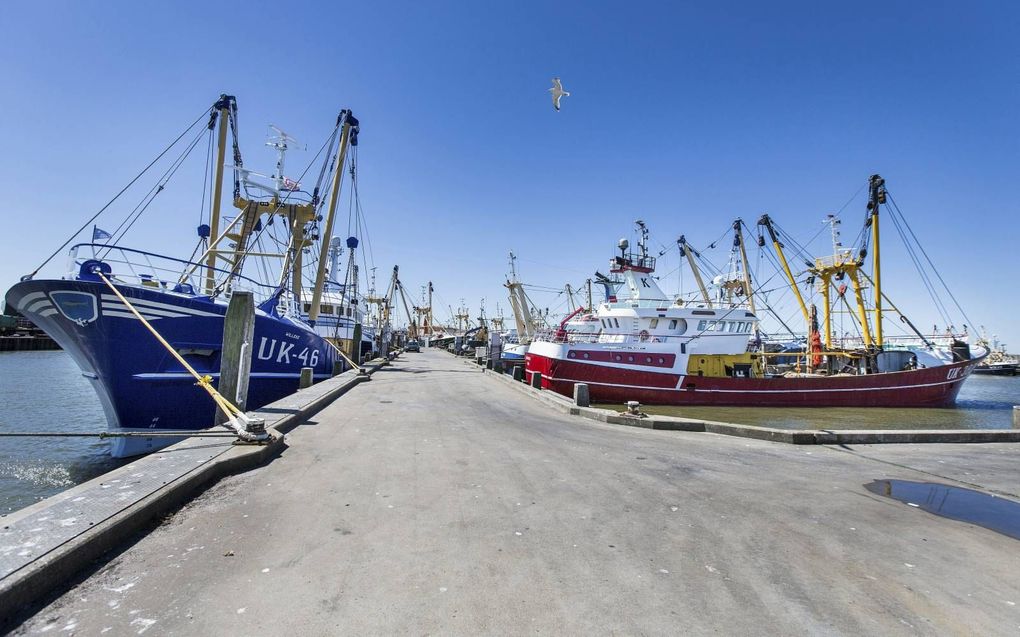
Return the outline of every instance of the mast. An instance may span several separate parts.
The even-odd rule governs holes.
[[[428,281],[428,288],[427,307],[428,325],[426,335],[431,335],[433,332],[433,302],[432,298],[433,294],[433,285],[431,281]]]
[[[884,187],[884,179],[876,174],[869,178],[869,201],[868,205],[869,217],[872,232],[873,252],[873,264],[875,333],[875,344],[880,350],[883,346],[882,311],[882,299],[880,269],[879,207],[886,202],[886,191]]]
[[[812,323],[808,309],[804,301],[794,276],[790,268],[786,259],[769,215],[763,214],[758,223],[766,228],[770,236],[772,243],[800,307],[805,321],[805,325],[810,329]]]
[[[357,146],[357,134],[359,130],[359,122],[347,108],[340,112],[336,124],[343,127],[339,146],[329,206],[325,221],[325,231],[320,235],[324,238],[320,243],[320,251],[309,316],[309,321],[313,326],[319,315],[320,305],[327,263],[327,255],[333,228],[345,161],[348,146]],[[300,243],[295,243],[296,249],[295,257],[294,286],[295,301],[300,303],[301,250]]]
[[[747,298],[751,312],[756,314],[751,283],[747,257],[742,230],[742,220],[738,218],[734,223],[734,228],[742,261],[743,281],[745,296]]]
[[[220,99],[213,106],[219,119],[219,126],[217,144],[217,155],[216,166],[210,223],[210,237],[218,238],[219,234],[220,213],[227,134],[230,116],[230,109],[232,105],[236,108],[236,98],[221,93]],[[215,287],[215,269],[217,261],[217,252],[214,245],[210,247],[206,264],[208,268],[207,272],[205,290],[206,294],[212,294]],[[215,124],[215,117],[210,122],[210,130]]]
[[[693,250],[688,246],[684,235],[681,235],[677,241],[681,254],[686,257],[695,277],[697,283],[701,292],[702,297],[708,308],[713,308],[710,296],[701,276],[700,271],[693,257]]]
[[[516,273],[515,264],[517,258],[511,250],[509,254],[511,273],[511,277],[504,286],[508,289],[510,301],[518,334],[519,342],[524,343],[533,336],[533,321],[528,303]]]

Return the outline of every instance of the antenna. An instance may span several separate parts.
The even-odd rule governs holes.
[[[840,232],[841,220],[834,214],[829,214],[823,222],[830,225],[833,248],[833,254],[835,258],[838,258],[840,250],[843,248],[840,238]]]
[[[647,256],[647,242],[649,234],[648,228],[643,220],[637,219],[635,223],[639,229],[640,237],[638,244],[639,249],[642,260]]]
[[[268,137],[266,145],[276,149],[278,156],[275,173],[271,178],[275,185],[276,191],[286,190],[291,191],[299,189],[300,184],[291,181],[284,176],[285,157],[287,150],[293,147],[302,150],[306,150],[305,146],[301,145],[299,141],[285,132],[274,124],[270,124],[269,127],[272,132]]]

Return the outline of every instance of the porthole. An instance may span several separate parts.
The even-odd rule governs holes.
[[[658,357],[658,362],[659,364],[663,364],[665,363],[664,359],[660,357],[659,359]]]
[[[585,352],[587,353],[583,353],[583,358],[585,359],[589,359],[590,357],[589,353]]]
[[[634,362],[634,357],[632,356],[628,356],[628,362]]]
[[[576,358],[576,353],[572,351],[568,353],[568,357],[571,358]]]
[[[652,358],[650,357],[646,357],[646,363],[652,363]]]

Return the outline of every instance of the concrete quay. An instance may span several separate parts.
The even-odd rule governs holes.
[[[442,352],[427,351],[402,357],[292,430],[281,453],[268,464],[221,480],[146,536],[134,539],[22,621],[14,634],[274,635],[283,633],[380,635],[403,634],[750,634],[1015,635],[1020,629],[1020,549],[1016,539],[973,525],[940,517],[864,489],[875,479],[937,482],[995,493],[1007,501],[1020,501],[1020,447],[1006,443],[801,446],[708,433],[623,427],[567,414]]]

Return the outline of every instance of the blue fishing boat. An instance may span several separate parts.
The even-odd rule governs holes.
[[[36,278],[41,267],[7,291],[6,303],[36,324],[69,353],[95,388],[107,416],[109,431],[142,433],[207,429],[214,424],[216,405],[191,374],[155,336],[150,327],[192,368],[215,384],[219,376],[225,314],[230,296],[239,290],[253,293],[257,303],[247,400],[249,410],[273,402],[297,389],[301,368],[312,367],[316,381],[330,377],[336,361],[356,359],[372,349],[375,333],[364,322],[367,307],[356,292],[355,237],[347,240],[351,266],[339,272],[340,241],[331,238],[341,186],[347,177],[354,179],[359,122],[349,110],[343,110],[322,149],[318,183],[309,192],[284,174],[285,153],[294,140],[278,129],[269,143],[279,154],[273,175],[260,175],[244,168],[237,140],[237,102],[225,94],[177,140],[185,140],[181,154],[117,232],[108,233],[93,227],[93,241],[71,246],[67,271],[59,278]],[[208,221],[198,227],[199,242],[190,258],[182,259],[123,245],[121,239],[190,152],[208,137],[210,197],[203,191],[203,205],[208,204]],[[112,437],[111,454],[117,457],[136,456],[175,442],[176,437]],[[233,219],[220,215],[225,172],[233,172]],[[227,165],[228,136],[233,136],[231,165]],[[73,237],[53,254],[62,253]]]

